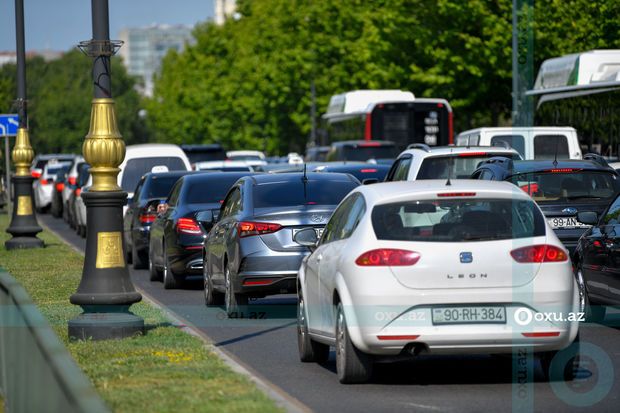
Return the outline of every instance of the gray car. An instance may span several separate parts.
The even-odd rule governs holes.
[[[203,267],[205,298],[208,306],[225,304],[229,317],[239,316],[250,297],[263,297],[267,295],[296,292],[296,277],[303,257],[308,254],[308,249],[293,241],[293,235],[302,228],[313,227],[319,235],[335,208],[348,193],[361,183],[349,174],[287,173],[283,174],[259,175],[245,177],[236,182],[228,193],[221,207],[218,221],[211,230],[205,241],[203,254],[204,260]]]

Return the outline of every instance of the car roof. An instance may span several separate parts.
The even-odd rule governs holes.
[[[388,171],[391,167],[391,165],[383,164],[357,163],[347,163],[349,164],[328,165],[330,164],[320,166],[315,168],[323,171],[336,172],[341,172],[354,171],[368,169],[383,170]]]
[[[363,194],[369,204],[379,204],[393,202],[410,198],[413,195],[435,197],[437,193],[453,193],[474,192],[477,198],[498,198],[532,200],[526,193],[516,186],[511,183],[504,181],[476,180],[468,179],[452,179],[449,186],[446,179],[439,180],[426,180],[385,182],[368,185],[359,186],[354,190]],[[448,199],[461,199],[459,198],[445,198]]]
[[[213,143],[209,144],[183,144],[179,146],[185,151],[195,152],[206,151],[204,152],[219,151],[223,151],[222,145],[218,143]]]
[[[253,175],[251,178],[254,185],[258,185],[265,184],[283,182],[290,182],[300,180],[304,176],[303,172],[293,172],[289,173],[265,174]],[[342,173],[331,173],[329,174],[313,172],[307,172],[306,175],[309,181],[320,181],[327,182],[331,181],[348,182],[359,183],[356,178],[348,174]]]
[[[554,169],[571,169],[594,170],[609,172],[615,172],[610,168],[599,164],[593,161],[583,160],[515,160],[515,161],[499,164],[501,168],[507,169],[511,169],[513,173],[521,173],[543,171]],[[484,164],[480,166],[485,166]]]
[[[246,176],[253,175],[253,172],[249,172],[244,171],[240,172],[213,172],[197,171],[197,172],[190,174],[185,175],[183,178],[184,182],[188,182],[192,183],[196,181],[204,182],[209,181],[225,179],[231,179],[236,181],[241,178]]]
[[[514,148],[507,148],[499,146],[429,146],[426,150],[422,148],[415,148],[407,149],[400,154],[399,158],[405,154],[428,154],[428,156],[441,155],[445,155],[476,152],[487,152],[509,154],[519,154]]]
[[[395,146],[394,142],[390,141],[380,140],[369,140],[371,141],[363,140],[348,140],[346,141],[341,141],[333,142],[331,146],[353,146],[366,145],[370,147],[375,146]]]
[[[149,172],[145,174],[144,175],[145,179],[148,179],[154,177],[160,178],[171,177],[178,177],[190,174],[198,173],[197,172],[191,171],[171,171],[169,172]]]

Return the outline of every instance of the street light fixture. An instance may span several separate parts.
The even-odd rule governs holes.
[[[14,237],[4,243],[7,250],[26,248],[38,248],[44,246],[44,242],[35,235],[43,230],[38,224],[33,209],[33,189],[32,184],[34,179],[30,172],[30,166],[34,157],[34,152],[30,144],[28,131],[26,89],[25,56],[24,21],[24,13],[23,0],[15,0],[16,35],[17,73],[17,103],[19,118],[19,123],[15,145],[12,151],[12,160],[16,167],[16,172],[12,179],[15,204],[13,210],[11,223],[6,231]]]
[[[117,184],[118,167],[125,157],[125,145],[118,128],[111,88],[110,60],[122,43],[109,40],[109,25],[108,0],[91,0],[92,14],[93,40],[80,42],[79,49],[94,59],[93,68],[94,95],[91,112],[90,128],[83,145],[84,158],[90,164],[93,183],[89,191],[82,192],[82,197],[87,208],[87,227],[86,252],[81,282],[76,293],[70,297],[71,303],[82,307],[83,313],[68,322],[69,337],[77,339],[102,339],[121,338],[144,334],[144,320],[129,311],[129,307],[143,298],[134,288],[124,259],[122,210],[127,201],[127,194]]]

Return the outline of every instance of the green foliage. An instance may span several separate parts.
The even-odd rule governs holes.
[[[92,73],[92,60],[76,50],[65,53],[60,59],[46,62],[38,56],[27,60],[27,87],[29,127],[31,142],[37,153],[56,152],[66,152],[81,153],[83,140],[89,128],[91,102],[93,94]],[[135,79],[129,76],[119,59],[114,58],[112,62],[112,79],[113,95],[116,103],[119,128],[127,144],[148,141],[148,135],[145,125],[138,115],[141,105],[141,97],[134,89]],[[0,67],[0,113],[16,112],[12,105],[16,95],[16,67],[13,63]]]

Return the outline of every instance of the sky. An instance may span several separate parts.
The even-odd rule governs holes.
[[[83,40],[92,39],[91,0],[24,0],[26,50],[44,50],[67,51]],[[181,24],[192,25],[212,17],[214,12],[214,0],[109,0],[110,28],[110,36],[112,40],[118,39],[120,29],[127,27],[141,27],[153,24]],[[16,46],[15,41],[15,0],[0,0],[0,51],[14,51]]]

